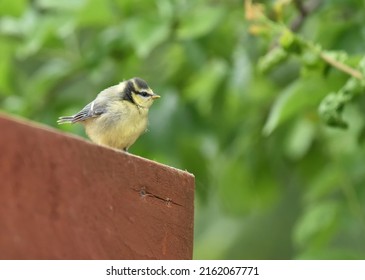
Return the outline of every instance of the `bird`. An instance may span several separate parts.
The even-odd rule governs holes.
[[[155,99],[161,98],[160,96],[154,93],[145,81],[139,77],[135,77],[103,90],[99,93],[96,98],[77,113],[71,116],[60,116],[57,122],[59,124],[72,123],[80,123],[84,125],[86,133],[91,141],[99,145],[122,150],[127,152],[130,147],[134,144],[141,134],[145,132],[148,124],[148,112]]]

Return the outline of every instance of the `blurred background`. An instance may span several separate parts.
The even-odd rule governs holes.
[[[76,134],[85,136],[81,125],[56,126],[58,116],[74,114],[95,97],[98,92],[125,79],[138,76],[146,80],[154,91],[163,97],[151,107],[149,130],[131,148],[129,152],[194,173],[196,181],[194,259],[365,259],[365,150],[364,95],[358,94],[340,110],[348,125],[347,129],[329,127],[319,116],[318,109],[322,99],[332,92],[336,92],[348,81],[349,75],[318,61],[310,52],[298,57],[291,55],[272,64],[269,71],[260,71],[258,64],[277,44],[269,29],[263,32],[249,21],[244,1],[236,0],[114,0],[0,0],[0,101],[1,111],[20,116]],[[305,39],[320,45],[324,49],[341,51],[349,62],[357,62],[365,50],[365,2],[360,0],[294,1],[261,1],[260,9],[277,24],[283,23]]]

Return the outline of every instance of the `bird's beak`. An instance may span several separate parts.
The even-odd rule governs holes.
[[[153,94],[152,97],[152,99],[156,99],[160,98],[160,96],[156,94]]]

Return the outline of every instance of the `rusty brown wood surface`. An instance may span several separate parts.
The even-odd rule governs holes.
[[[56,130],[25,121],[0,115],[0,259],[191,259],[193,243],[193,223],[194,177],[189,173],[129,154],[95,145],[80,138],[61,133]]]

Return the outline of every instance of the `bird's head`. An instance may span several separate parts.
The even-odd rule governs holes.
[[[136,106],[144,108],[148,108],[152,105],[154,100],[161,97],[159,95],[155,94],[145,81],[138,77],[125,81],[126,85],[125,91],[126,90],[124,99],[125,99],[135,104]]]

